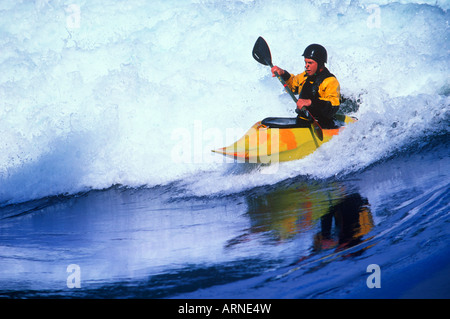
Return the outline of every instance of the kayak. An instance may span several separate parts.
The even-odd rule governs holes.
[[[323,139],[321,140],[316,136],[310,122],[305,119],[293,118],[267,118],[254,124],[245,134],[243,137],[231,145],[211,151],[234,159],[239,162],[258,163],[270,163],[297,160],[303,158],[317,150],[321,145],[331,140],[333,136],[338,135],[348,124],[358,121],[354,117],[343,115],[336,115],[335,126],[328,128],[323,128]]]

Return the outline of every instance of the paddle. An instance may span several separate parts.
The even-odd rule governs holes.
[[[252,54],[256,61],[264,65],[268,65],[272,68],[273,66],[271,56],[270,49],[268,45],[265,40],[261,37],[259,37],[256,42],[254,46]],[[306,117],[312,124],[313,130],[321,142],[323,139],[323,132],[321,127],[313,116],[308,111],[304,109],[300,110],[296,109],[297,114],[303,113],[301,114]],[[281,82],[285,89],[293,99],[296,104],[298,100],[294,94],[289,88],[286,83],[276,71],[275,74],[279,81]]]

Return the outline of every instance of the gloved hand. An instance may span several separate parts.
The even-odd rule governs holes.
[[[272,73],[272,77],[273,77],[277,76],[275,74],[275,72],[280,76],[282,76],[285,72],[285,71],[277,66],[273,66],[271,69]]]
[[[297,109],[302,110],[302,108],[306,107],[311,106],[312,102],[310,99],[299,99],[297,102]]]

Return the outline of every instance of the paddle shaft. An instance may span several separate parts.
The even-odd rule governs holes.
[[[276,72],[274,72],[275,75],[282,84],[286,91],[291,97],[294,101],[296,104],[298,100],[292,91],[288,86],[282,77]],[[270,62],[269,66],[272,68],[273,66]]]

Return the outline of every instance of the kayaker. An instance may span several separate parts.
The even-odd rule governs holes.
[[[339,108],[340,102],[340,86],[338,81],[334,75],[324,66],[327,61],[327,52],[325,48],[318,44],[312,44],[305,48],[303,55],[305,64],[305,71],[297,75],[292,75],[287,71],[282,69],[277,66],[273,66],[271,70],[274,77],[276,72],[279,74],[290,88],[294,94],[299,94],[299,98],[296,107],[300,110],[305,107],[316,119],[323,128],[330,128],[334,126],[333,117]]]

